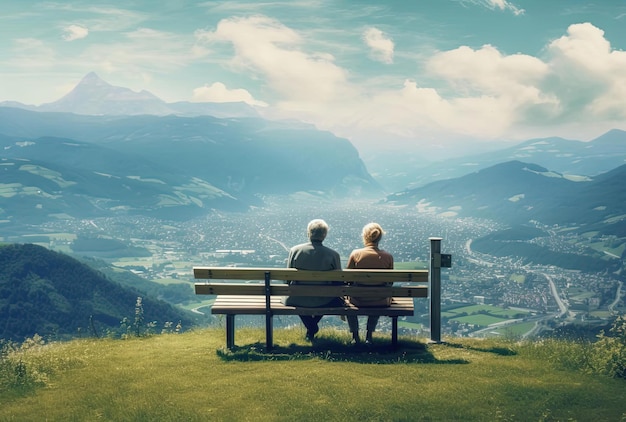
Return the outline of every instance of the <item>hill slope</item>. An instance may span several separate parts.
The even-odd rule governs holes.
[[[583,225],[617,235],[624,231],[626,208],[626,186],[622,182],[626,176],[626,165],[617,168],[594,178],[573,179],[535,164],[512,161],[493,166],[458,178],[434,182],[419,188],[407,190],[387,197],[387,201],[402,204],[421,204],[442,212],[452,212],[467,216],[488,218],[509,224],[522,224],[532,220],[537,220],[545,224],[572,224]]]
[[[125,340],[78,340],[49,347],[34,348],[21,354],[23,366],[39,368],[40,378],[50,370],[47,388],[0,390],[0,420],[67,420],[240,421],[361,421],[374,420],[407,421],[421,420],[436,421],[618,421],[624,417],[626,388],[624,380],[589,374],[563,364],[584,358],[583,349],[562,342],[554,345],[551,353],[550,342],[528,344],[452,338],[443,344],[427,344],[413,337],[400,336],[400,349],[394,352],[385,349],[388,340],[376,337],[372,349],[358,351],[349,346],[350,333],[322,328],[318,345],[304,344],[302,330],[296,329],[275,330],[276,349],[273,353],[264,352],[257,341],[264,336],[262,329],[237,331],[237,342],[242,346],[233,352],[223,351],[224,329],[199,330],[178,335],[165,335]]]
[[[119,329],[121,320],[125,317],[134,319],[137,296],[145,296],[136,290],[114,283],[100,273],[66,255],[51,251],[39,246],[27,244],[0,245],[0,338],[15,340],[22,340],[35,334],[57,338],[80,336],[80,331],[93,335],[95,330],[101,333],[108,329]],[[165,322],[181,322],[187,327],[193,324],[192,318],[187,314],[161,301],[143,297],[144,321],[158,321],[161,327]]]
[[[596,176],[611,170],[626,163],[626,131],[614,129],[590,141],[586,142],[555,137],[532,139],[504,148],[495,149],[491,147],[489,152],[466,154],[459,156],[447,157],[443,160],[427,161],[428,157],[421,151],[407,151],[399,162],[397,154],[392,155],[376,154],[365,159],[372,173],[377,175],[382,184],[397,190],[420,187],[437,180],[450,179],[461,177],[471,172],[477,172],[502,163],[513,161],[533,163],[564,175],[573,176]]]
[[[614,129],[590,141],[586,142],[555,137],[532,139],[502,150],[487,153],[465,159],[465,163],[471,162],[484,168],[500,162],[516,160],[535,163],[541,166],[563,174],[595,176],[626,163],[626,131]]]
[[[305,191],[339,198],[382,194],[381,188],[367,171],[356,150],[349,141],[301,124],[271,122],[260,119],[219,119],[214,117],[140,116],[84,116],[62,113],[41,113],[12,108],[0,107],[0,147],[4,150],[1,169],[6,176],[0,184],[0,218],[13,222],[30,217],[36,223],[62,214],[76,218],[89,218],[94,215],[145,214],[159,218],[182,219],[202,214],[212,209],[231,210],[245,210],[248,206],[260,204],[260,197],[267,195],[285,195]]]

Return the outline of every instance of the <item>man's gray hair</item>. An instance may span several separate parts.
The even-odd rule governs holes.
[[[320,219],[315,219],[308,223],[307,230],[308,236],[311,241],[322,241],[326,238],[329,228],[328,224],[324,220]]]

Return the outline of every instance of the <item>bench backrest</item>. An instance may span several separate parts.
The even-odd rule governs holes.
[[[399,286],[395,287],[389,286],[372,286],[324,285],[320,286],[316,285],[302,285],[272,284],[268,289],[264,284],[258,283],[253,284],[249,283],[234,283],[195,283],[195,293],[205,295],[258,295],[281,296],[314,296],[337,297],[349,296],[362,297],[409,297],[424,298],[428,296],[428,291],[427,286],[423,285],[413,286]]]
[[[218,280],[218,283],[195,283],[195,294],[222,295],[316,296],[347,296],[372,297],[428,297],[428,270],[373,270],[351,269],[326,271],[300,270],[292,268],[260,268],[228,267],[194,267],[194,275],[196,279]],[[326,284],[321,285],[299,284],[285,284],[286,281],[315,282],[337,282],[338,285]],[[222,282],[225,280],[247,280],[263,281],[266,283],[244,283]],[[394,282],[407,283],[412,285],[393,286]],[[271,283],[272,280],[282,281],[280,284]],[[390,283],[386,286],[380,286],[382,283]],[[346,285],[355,282],[359,285]],[[371,283],[373,286],[363,286]]]
[[[199,279],[234,280],[264,280],[268,271],[270,280],[287,281],[335,281],[347,283],[359,282],[366,283],[399,282],[422,283],[428,283],[428,270],[409,270],[349,269],[325,271],[301,270],[290,268],[253,268],[231,267],[193,267],[194,278]]]

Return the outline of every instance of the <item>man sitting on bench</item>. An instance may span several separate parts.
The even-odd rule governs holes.
[[[307,230],[309,242],[292,247],[289,253],[287,267],[305,270],[337,270],[341,269],[340,255],[336,251],[321,244],[326,238],[329,228],[326,222],[320,219],[315,219],[308,223]],[[290,306],[315,307],[336,307],[344,306],[344,298],[334,297],[300,296],[288,296],[283,299],[284,304]],[[319,329],[319,322],[324,315],[299,315],[301,320],[306,329],[306,339],[312,342]],[[320,282],[293,281],[289,283],[306,284],[343,284],[340,282],[326,281]]]

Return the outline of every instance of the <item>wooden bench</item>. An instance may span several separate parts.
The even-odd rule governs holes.
[[[351,269],[327,271],[312,271],[289,268],[194,267],[194,275],[195,279],[215,280],[219,281],[195,283],[195,294],[216,295],[216,299],[211,308],[211,314],[226,314],[226,343],[228,348],[233,348],[235,344],[235,315],[266,315],[266,346],[268,350],[273,348],[273,315],[311,315],[368,316],[373,315],[390,317],[392,321],[392,346],[396,348],[398,337],[398,316],[412,316],[414,312],[413,298],[428,298],[429,270],[367,270]],[[365,297],[393,297],[392,304],[387,307],[357,307],[350,304],[340,307],[328,307],[316,308],[287,306],[281,303],[282,296],[317,296],[340,297],[346,296]],[[286,284],[287,281],[335,281],[338,285],[320,285]],[[355,282],[370,284],[391,283],[385,286],[359,286],[348,284]],[[225,280],[245,280],[245,283]]]

